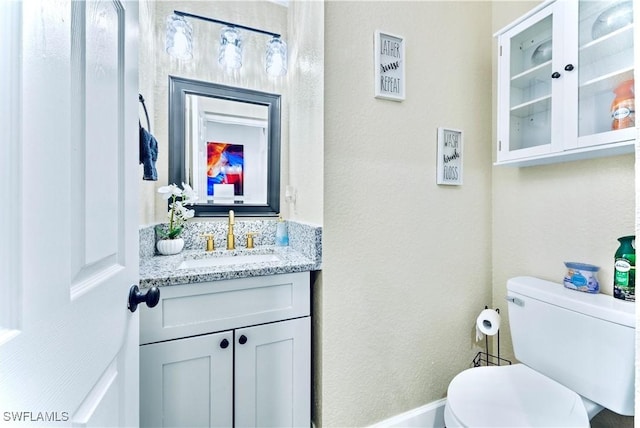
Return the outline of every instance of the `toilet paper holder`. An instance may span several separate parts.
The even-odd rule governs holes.
[[[513,363],[511,361],[500,357],[500,333],[499,329],[495,336],[497,337],[497,355],[489,354],[489,348],[488,337],[489,336],[485,335],[485,352],[481,351],[477,353],[473,360],[473,367],[490,366],[510,365]],[[499,308],[495,308],[496,312],[500,313]],[[489,307],[485,305],[485,310]]]

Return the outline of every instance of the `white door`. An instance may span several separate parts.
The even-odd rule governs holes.
[[[137,4],[115,0],[82,1],[58,0],[0,1],[0,95],[0,167],[4,184],[0,220],[0,276],[0,424],[40,424],[50,426],[125,426],[138,424],[138,314],[127,310],[128,288],[138,280],[137,184],[140,177],[137,158]]]

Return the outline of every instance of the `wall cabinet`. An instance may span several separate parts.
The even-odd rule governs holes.
[[[157,427],[180,426],[201,427],[310,426],[310,293],[309,272],[178,286],[163,287],[158,310],[144,310],[141,315],[140,376],[141,425]]]
[[[612,104],[620,92],[629,87],[633,88],[634,73],[633,18],[632,1],[610,1],[548,2],[498,33],[497,164],[530,165],[633,152],[636,133],[633,118],[636,114],[633,108],[618,110],[617,119],[612,118]],[[616,15],[616,20],[603,21],[607,16]],[[633,100],[625,106],[633,105]]]

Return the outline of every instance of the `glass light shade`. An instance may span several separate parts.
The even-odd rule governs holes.
[[[239,69],[242,65],[242,43],[240,33],[236,28],[230,27],[224,27],[221,32],[221,36],[218,60],[219,64],[228,69]]]
[[[269,41],[267,45],[266,62],[266,71],[268,75],[275,76],[281,76],[287,74],[287,44],[278,37],[275,37]]]
[[[184,60],[190,60],[192,57],[192,27],[184,17],[174,14],[167,17],[166,44],[165,43],[166,52],[172,56]]]

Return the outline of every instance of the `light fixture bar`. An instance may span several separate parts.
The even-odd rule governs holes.
[[[241,29],[271,36],[275,38],[280,38],[282,35],[275,33],[251,27],[236,24],[229,22],[224,21],[206,17],[199,15],[189,13],[176,10],[175,9],[173,13],[180,16],[193,18],[224,25]]]

